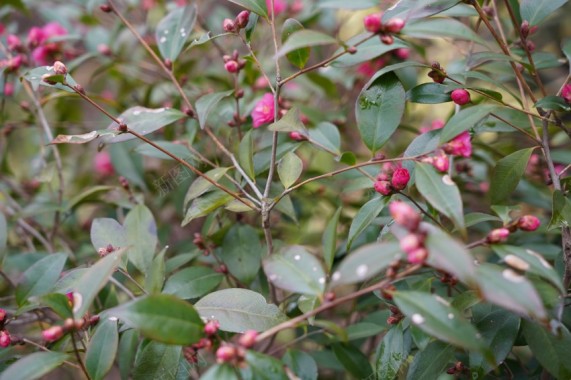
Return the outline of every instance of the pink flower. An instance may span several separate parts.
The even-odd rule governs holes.
[[[564,86],[561,92],[561,96],[565,101],[566,103],[571,104],[571,83],[569,83]]]
[[[278,15],[283,12],[287,9],[288,4],[286,0],[274,0],[274,15]],[[266,4],[269,12],[271,11],[271,0],[266,0]]]
[[[114,168],[109,154],[106,150],[101,152],[97,153],[94,159],[94,171],[100,175],[105,176],[112,175],[114,172]]]
[[[447,172],[449,168],[449,160],[448,156],[441,152],[441,154],[433,158],[432,164],[434,168],[441,172]]]
[[[216,334],[220,326],[220,323],[216,320],[211,320],[207,322],[204,328],[204,330],[205,334],[209,335],[213,335]]]
[[[251,114],[253,121],[253,127],[257,128],[264,124],[269,123],[274,121],[274,96],[270,93],[266,93],[256,104]]]
[[[399,168],[394,171],[394,172],[392,176],[391,183],[394,188],[398,190],[403,190],[407,185],[410,179],[410,175],[409,171],[405,168]]]
[[[445,152],[452,155],[457,156],[466,157],[470,157],[472,153],[472,146],[470,138],[470,135],[468,131],[464,131],[459,135],[449,142],[442,147]]]
[[[460,105],[464,105],[470,102],[470,96],[469,92],[464,89],[457,89],[453,91],[452,90],[451,97],[452,101],[456,104]]]
[[[10,346],[11,342],[11,338],[9,333],[5,330],[1,330],[3,331],[0,331],[0,347],[6,348],[6,347]]]
[[[21,49],[22,45],[20,38],[15,35],[11,34],[7,36],[6,41],[8,49],[12,51],[17,51]]]
[[[380,32],[383,26],[382,25],[382,13],[374,13],[376,14],[371,14],[366,16],[363,20],[364,26],[366,30],[372,33],[376,33]]]
[[[238,72],[240,68],[238,62],[237,62],[234,60],[230,60],[225,63],[225,68],[227,72],[232,73],[236,73]]]
[[[68,33],[67,29],[66,29],[58,23],[56,22],[52,22],[47,24],[42,28],[42,30],[46,40],[47,39],[58,36],[63,36],[68,34]]]
[[[37,27],[32,27],[28,32],[27,40],[27,44],[31,47],[35,47],[41,44],[46,38],[44,31],[41,28]]]
[[[294,13],[298,13],[302,11],[304,7],[304,4],[302,0],[294,0],[294,1],[291,7],[291,11]]]
[[[527,215],[520,217],[517,223],[517,227],[525,231],[535,231],[540,226],[540,222],[538,218],[532,215]]]
[[[39,46],[32,51],[32,57],[38,64],[43,65],[47,65],[48,63],[48,57],[50,53],[49,49],[44,46]]]
[[[487,237],[487,242],[492,244],[497,243],[501,243],[507,241],[508,238],[510,234],[510,231],[506,228],[500,228],[490,231],[490,232]]]
[[[376,181],[374,185],[374,187],[375,191],[385,196],[391,195],[393,191],[393,189],[389,181],[386,181],[382,180],[380,181]]]
[[[254,346],[258,334],[257,331],[253,330],[247,330],[239,339],[239,344],[242,346],[246,348],[250,348]]]
[[[402,226],[410,231],[415,231],[418,227],[421,219],[419,214],[408,204],[401,201],[394,201],[389,206],[389,211],[395,222],[396,223]]]

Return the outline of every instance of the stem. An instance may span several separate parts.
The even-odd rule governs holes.
[[[370,286],[336,299],[333,301],[323,304],[315,309],[273,327],[257,336],[256,342],[259,342],[272,336],[283,330],[291,328],[295,328],[297,324],[302,322],[311,317],[331,308],[369,293],[383,288],[395,280],[403,278],[415,272],[423,266],[420,265],[413,265],[402,271],[393,278],[387,278],[374,285]]]
[[[397,191],[397,193],[403,196],[409,200],[425,215],[438,225],[444,230],[446,230],[444,226],[435,218],[431,215],[418,204],[413,198],[406,194],[400,191]]]
[[[251,46],[251,43],[247,41],[246,40],[241,34],[238,34],[244,45],[245,45],[257,66],[261,73],[263,75],[267,82],[270,87],[272,93],[275,93],[275,89],[269,77],[263,68],[261,64],[253,50]]]
[[[490,115],[503,122],[522,133],[531,139],[536,143],[541,144],[541,141],[538,141],[533,135],[526,131],[516,126],[510,122],[499,116],[497,114],[491,113]]]
[[[110,277],[110,282],[120,289],[132,299],[135,299],[136,297],[128,288],[116,279],[112,277]]]
[[[22,342],[29,344],[43,351],[48,352],[53,352],[47,348],[46,347],[41,345],[26,338],[22,338]],[[63,363],[68,365],[77,369],[81,369],[82,368],[78,365],[68,361],[63,361]]]
[[[478,246],[483,245],[487,243],[487,239],[483,238],[485,239],[481,239],[468,244],[464,247],[467,249],[470,249]]]
[[[77,346],[75,335],[76,334],[72,331],[70,334],[71,340],[75,355],[79,363],[81,369],[87,378],[88,380],[92,380],[79,353]]]

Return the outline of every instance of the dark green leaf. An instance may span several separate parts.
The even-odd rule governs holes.
[[[193,156],[185,145],[177,143],[166,141],[154,141],[155,144],[169,152],[177,157],[181,158],[188,162],[192,162]],[[160,151],[154,147],[146,143],[142,143],[134,150],[140,154],[145,156],[157,158],[165,160],[174,160],[172,157]]]
[[[262,295],[251,290],[234,288],[236,289],[226,289],[210,293],[195,304],[196,309],[204,319],[215,319],[219,321],[221,330],[225,331],[242,333],[247,330],[264,331],[286,320],[285,316],[276,305],[268,304]]]
[[[337,40],[329,35],[324,33],[312,30],[307,30],[303,29],[291,34],[287,40],[282,46],[278,52],[278,56],[282,56],[300,49],[309,47],[314,46],[323,45],[338,44]]]
[[[309,142],[320,148],[329,152],[336,155],[340,154],[341,139],[340,134],[338,128],[334,124],[327,122],[321,122],[314,128],[308,130],[308,134]]]
[[[189,299],[201,297],[216,288],[221,282],[224,276],[220,273],[216,272],[210,268],[206,267],[189,267],[191,268],[186,268],[172,275],[167,281],[164,288],[163,293],[168,294],[172,294],[183,299]]]
[[[411,336],[409,331],[404,331],[402,323],[389,329],[378,346],[376,356],[376,370],[378,378],[390,380],[394,379],[405,362],[411,350]]]
[[[442,130],[440,136],[440,142],[443,143],[447,142],[463,132],[472,128],[484,119],[498,107],[491,105],[479,105],[462,109],[451,118],[446,124]]]
[[[43,295],[40,299],[40,305],[46,306],[50,308],[57,314],[62,318],[72,318],[73,315],[69,299],[66,295],[59,293],[51,293]]]
[[[385,328],[385,327],[375,323],[365,322],[360,322],[351,325],[347,327],[346,332],[348,340],[356,340],[373,336],[380,334]]]
[[[56,352],[35,352],[20,359],[3,370],[0,376],[0,380],[33,380],[38,379],[47,374],[62,364],[67,359],[68,355]]]
[[[350,228],[347,243],[347,250],[349,250],[355,238],[357,238],[373,221],[379,214],[386,205],[390,199],[390,197],[375,197],[366,203],[360,208],[352,222]]]
[[[552,217],[549,224],[548,230],[559,228],[563,226],[567,226],[571,224],[571,200],[559,190],[555,190],[553,194],[552,211]]]
[[[220,258],[226,265],[231,274],[235,276],[241,282],[248,284],[255,278],[260,268],[263,249],[257,232],[253,227],[246,225],[234,225],[228,232],[224,238],[222,249],[218,254]]]
[[[241,375],[244,380],[288,380],[281,361],[271,356],[266,355],[250,350],[246,353],[246,361],[248,365],[245,368],[241,369]]]
[[[509,196],[516,188],[526,169],[528,161],[534,149],[535,148],[527,148],[515,152],[503,158],[497,162],[493,172],[490,187],[490,191],[493,204],[499,204],[506,200]]]
[[[256,178],[255,177],[253,158],[254,146],[253,142],[252,131],[248,131],[244,136],[239,146],[238,155],[238,160],[240,165],[248,176],[252,179]]]
[[[265,0],[227,0],[241,6],[265,18],[269,17],[268,16],[268,11]]]
[[[309,58],[310,54],[310,50],[309,46],[304,48],[298,49],[291,52],[286,55],[288,61],[299,69],[303,69]],[[287,40],[293,33],[304,29],[303,25],[299,21],[290,18],[285,21],[282,27],[281,42],[285,43]]]
[[[322,238],[323,254],[327,272],[331,270],[335,256],[337,245],[337,231],[339,220],[341,213],[342,209],[340,206],[337,210],[329,220],[323,234]]]
[[[115,316],[126,322],[130,326],[140,331],[142,335],[157,341],[169,344],[189,345],[197,342],[202,336],[203,323],[198,314],[192,305],[173,296],[161,294],[162,295],[150,295],[142,297],[123,305],[109,311],[109,315]]]
[[[97,218],[92,221],[90,234],[93,247],[96,251],[101,248],[105,248],[109,245],[115,248],[125,248],[128,246],[127,233],[124,227],[120,223],[113,219],[109,218]]]
[[[142,273],[146,273],[152,262],[158,240],[157,235],[157,227],[153,216],[150,210],[141,203],[132,209],[127,215],[125,219],[124,225],[127,236],[129,247],[128,253],[128,258]]]
[[[168,59],[173,62],[176,60],[182,49],[192,32],[197,16],[197,8],[195,4],[182,7],[177,7],[158,23],[155,35],[157,45],[162,56],[165,60]]]
[[[566,38],[562,43],[561,49],[566,57],[568,62],[571,62],[571,38]],[[570,73],[571,71],[571,65],[570,67]]]
[[[163,250],[153,258],[152,263],[148,271],[145,276],[145,283],[144,287],[147,292],[151,294],[158,293],[162,290],[165,279],[165,254],[168,246],[162,249]]]
[[[523,334],[528,345],[535,357],[546,370],[558,379],[567,379],[571,378],[571,362],[569,359],[569,352],[571,352],[571,334],[565,326],[561,325],[555,335],[543,327],[533,322],[525,319],[521,321]]]
[[[177,368],[181,355],[182,347],[178,346],[168,345],[152,341],[145,345],[141,345],[136,357],[136,360],[133,371],[133,379],[140,380],[173,380],[177,379]]]
[[[522,20],[526,20],[532,25],[537,25],[543,20],[562,6],[568,1],[566,0],[522,0],[520,6],[520,12]]]
[[[104,379],[106,375],[112,367],[118,347],[119,339],[117,327],[117,321],[113,317],[99,322],[87,348],[85,359],[85,365],[90,376],[94,380]]]
[[[139,337],[137,333],[133,328],[128,330],[124,331],[121,335],[118,349],[117,360],[121,377],[122,380],[128,380],[134,364],[135,356],[137,352],[137,348],[139,341]]]
[[[276,122],[273,123],[268,126],[268,130],[272,131],[281,132],[290,132],[294,131],[305,132],[305,127],[301,120],[301,116],[300,112],[298,108],[294,106],[280,119]]]
[[[196,111],[201,129],[204,129],[207,123],[208,116],[211,112],[221,100],[233,94],[235,90],[229,90],[222,92],[218,92],[205,95],[201,97],[197,100],[195,105]]]
[[[449,363],[455,363],[454,349],[451,345],[438,341],[433,341],[423,350],[417,353],[414,358],[407,373],[406,380],[436,380],[444,373]]]
[[[35,263],[22,274],[22,278],[16,289],[16,300],[20,306],[30,297],[41,295],[49,293],[51,289],[58,279],[62,271],[67,260],[67,254],[61,253],[48,255]]]
[[[451,101],[450,92],[452,89],[445,85],[440,84],[436,83],[424,83],[409,90],[406,95],[407,100],[414,103],[435,104],[449,102]]]
[[[357,99],[355,107],[357,121],[362,140],[372,153],[378,151],[390,138],[400,123],[404,112],[405,98],[405,92],[403,87],[397,76],[393,73],[389,73],[380,77],[373,82],[365,86]]]
[[[353,345],[341,343],[335,343],[332,347],[336,358],[343,366],[346,370],[358,379],[367,379],[373,372],[373,371],[366,356],[357,348]]]
[[[283,363],[301,380],[317,380],[318,376],[318,369],[317,365],[314,360],[310,355],[303,351],[291,349],[288,349],[284,355],[282,359]]]
[[[213,191],[194,200],[186,212],[185,217],[182,222],[180,226],[184,226],[193,220],[200,217],[205,216],[211,213],[217,209],[225,205],[233,199],[233,197],[225,192],[221,191]]]
[[[0,259],[4,254],[6,249],[8,232],[7,223],[6,219],[3,213],[0,213]]]
[[[571,111],[571,107],[562,97],[558,96],[550,95],[552,96],[547,96],[541,99],[536,103],[534,105],[535,108],[542,108],[547,110],[562,111]]]

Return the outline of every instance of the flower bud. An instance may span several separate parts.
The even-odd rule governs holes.
[[[246,348],[250,348],[253,347],[256,342],[256,338],[258,334],[258,332],[254,330],[247,330],[239,339],[239,343],[242,347]]]
[[[22,49],[22,44],[20,38],[15,35],[11,34],[6,37],[6,43],[9,50],[14,51],[18,51]]]
[[[408,254],[409,254],[422,246],[422,242],[418,234],[412,233],[410,233],[400,240],[400,246],[403,251]]]
[[[42,332],[42,336],[45,341],[50,342],[56,341],[62,337],[64,333],[63,327],[59,326],[53,326],[43,331]]]
[[[347,48],[347,53],[348,53],[352,55],[357,53],[357,47],[353,46],[349,46],[351,47]]]
[[[423,264],[428,256],[428,251],[423,246],[412,251],[407,254],[407,261],[412,264]]]
[[[530,25],[528,21],[526,20],[524,20],[521,25],[520,28],[520,33],[522,38],[525,39],[529,36],[530,29]]]
[[[11,337],[8,331],[4,330],[0,331],[0,347],[1,347],[5,348],[10,346],[11,342]]]
[[[377,33],[381,31],[382,27],[382,20],[381,22],[382,14],[380,13],[377,13],[365,16],[364,21],[363,19],[365,29],[370,32],[373,33]]]
[[[447,172],[449,168],[449,159],[447,155],[442,154],[442,155],[434,157],[432,164],[434,168],[441,172]]]
[[[419,214],[409,205],[401,201],[394,201],[389,206],[389,211],[395,222],[396,223],[402,226],[410,231],[416,231],[419,225],[421,218]]]
[[[532,215],[525,215],[520,218],[517,222],[517,227],[522,230],[527,231],[535,231],[540,226],[540,222],[538,218]]]
[[[492,244],[497,243],[501,243],[507,241],[508,238],[510,234],[510,231],[506,228],[500,228],[490,231],[490,232],[487,237],[487,242]]]
[[[230,60],[225,63],[225,69],[230,73],[237,73],[239,70],[239,63],[233,60]]]
[[[0,323],[4,323],[6,319],[7,314],[5,309],[1,308],[0,309]]]
[[[565,101],[567,104],[571,104],[571,84],[566,84],[563,88],[561,92],[561,96]]]
[[[235,359],[237,354],[237,350],[234,346],[226,345],[221,345],[216,352],[216,356],[218,364],[219,363],[224,363],[229,362]]]
[[[106,44],[101,43],[103,44],[98,44],[97,49],[99,53],[105,56],[111,56],[112,54],[110,47]]]
[[[470,102],[470,96],[469,92],[464,89],[457,89],[453,91],[452,90],[451,97],[452,101],[456,104],[460,105],[464,105]]]
[[[13,95],[14,93],[14,84],[11,82],[6,82],[4,86],[3,92],[5,96],[9,97]]]
[[[388,32],[393,33],[398,33],[403,29],[405,25],[405,21],[403,19],[399,18],[391,18],[387,23],[385,28]]]
[[[67,69],[65,65],[60,61],[56,61],[53,65],[54,72],[58,75],[64,75],[64,77],[67,73]]]
[[[235,21],[236,26],[241,29],[246,27],[249,21],[249,19],[250,13],[247,11],[243,11],[239,13],[236,18]]]
[[[530,53],[534,51],[536,47],[534,42],[530,40],[526,41],[526,48]]]
[[[375,191],[385,196],[391,195],[393,193],[393,189],[389,181],[379,181],[375,182],[374,187]]]
[[[394,189],[401,190],[405,189],[410,179],[410,175],[408,170],[405,168],[399,168],[394,171],[394,172],[392,176],[391,183]]]
[[[402,60],[405,60],[409,58],[410,54],[410,49],[406,48],[399,48],[392,52],[398,58]]]
[[[100,6],[101,11],[105,12],[106,13],[110,13],[112,10],[111,6],[108,4],[104,4]]]
[[[219,322],[216,320],[211,320],[207,322],[204,328],[204,331],[206,335],[212,335],[216,334],[220,326]]]
[[[229,33],[235,32],[236,30],[236,26],[233,20],[226,18],[228,19],[224,19],[223,24],[223,30]]]
[[[383,44],[389,45],[393,44],[394,40],[393,36],[388,34],[384,34],[382,35],[381,35],[380,39]]]
[[[289,135],[290,138],[296,141],[303,141],[307,140],[306,136],[305,136],[299,132],[295,131],[291,131]]]

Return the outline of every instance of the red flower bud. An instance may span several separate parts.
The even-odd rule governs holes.
[[[225,69],[230,73],[237,73],[239,70],[239,63],[233,60],[230,60],[225,63]]]
[[[508,238],[510,234],[510,231],[506,228],[500,228],[490,231],[490,232],[487,237],[487,242],[492,244],[497,243],[501,243],[507,241]]]
[[[224,363],[229,362],[235,359],[237,354],[237,350],[234,346],[226,345],[222,345],[224,346],[219,347],[216,353],[217,362],[220,363]]]
[[[410,54],[410,49],[406,48],[400,48],[393,51],[394,56],[402,60],[405,60],[409,58]]]
[[[421,238],[420,240],[419,235],[412,233],[410,233],[400,240],[400,246],[403,251],[408,254],[409,254],[421,247],[422,243]]]
[[[223,30],[227,32],[231,33],[236,31],[236,26],[233,20],[226,18],[228,19],[224,19],[223,24]]]
[[[236,23],[237,27],[241,29],[246,27],[249,21],[249,17],[250,13],[247,11],[241,11],[237,16],[235,20],[235,25]]]
[[[414,250],[407,254],[407,261],[412,264],[423,264],[428,256],[428,251],[423,247]]]
[[[565,101],[567,104],[571,104],[571,84],[566,84],[563,88],[561,92],[561,96]]]
[[[453,91],[452,90],[451,97],[452,101],[457,104],[460,105],[464,105],[470,102],[470,96],[469,92],[464,89],[457,89]]]
[[[408,170],[405,168],[399,168],[394,171],[394,172],[392,176],[391,183],[394,188],[398,190],[403,190],[407,185],[410,179],[410,175]]]
[[[0,331],[0,347],[1,347],[5,348],[10,346],[11,342],[11,337],[8,331],[4,330]]]
[[[55,61],[53,65],[54,72],[58,75],[64,75],[64,77],[67,73],[67,70],[66,65],[59,61]]]
[[[534,231],[540,226],[540,222],[538,218],[532,215],[525,215],[525,216],[520,217],[517,223],[517,227],[522,230],[527,231]]]
[[[302,134],[301,133],[296,131],[291,131],[289,135],[290,138],[296,141],[303,141],[307,140],[307,137]]]
[[[64,332],[63,328],[60,326],[53,326],[49,328],[43,331],[42,330],[42,335],[43,339],[49,342],[57,341],[59,339],[63,336]]]
[[[407,204],[401,201],[394,201],[389,206],[389,211],[395,222],[396,223],[402,226],[410,231],[414,231],[418,228],[421,218],[414,208]]]
[[[239,343],[242,347],[246,348],[250,348],[253,347],[256,342],[256,337],[257,339],[258,332],[254,330],[247,330],[239,339]]]
[[[391,195],[393,191],[393,189],[389,181],[379,181],[375,182],[374,187],[375,191],[385,196]]]
[[[403,19],[399,18],[392,18],[387,22],[386,26],[386,30],[391,33],[398,33],[403,29],[405,25],[405,21]]]
[[[219,322],[216,320],[211,320],[207,322],[204,328],[204,330],[205,334],[209,335],[213,335],[216,334],[220,326]]]
[[[382,20],[381,22],[382,14],[380,13],[375,13],[377,14],[373,14],[365,16],[364,20],[364,26],[366,30],[372,33],[377,33],[381,31],[382,27]]]
[[[389,45],[393,44],[394,40],[393,36],[388,34],[384,34],[382,35],[381,35],[380,39],[383,44]]]
[[[521,25],[520,28],[520,33],[523,39],[525,39],[528,37],[530,30],[530,25],[528,21],[526,20],[524,20]]]

